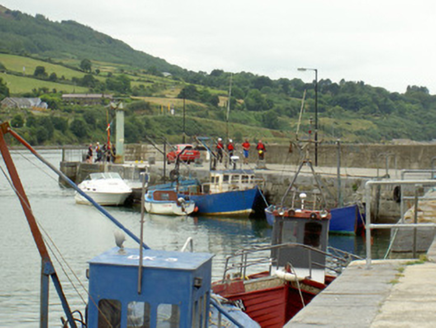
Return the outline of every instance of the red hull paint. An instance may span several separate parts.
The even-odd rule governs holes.
[[[266,288],[253,291],[245,292],[243,281],[239,280],[221,284],[217,283],[213,284],[213,291],[218,294],[232,301],[241,300],[245,308],[245,312],[254,320],[260,324],[262,328],[281,328],[296,314],[300,311],[303,307],[299,291],[287,282],[279,286],[270,288]],[[314,289],[312,293],[302,288],[303,299],[306,305],[322,290],[327,286],[307,279],[300,282],[300,285],[307,285]]]

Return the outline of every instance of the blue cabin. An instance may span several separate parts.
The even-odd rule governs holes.
[[[139,249],[125,249],[116,247],[96,257],[89,262],[89,288],[88,327],[132,327],[150,328],[154,327],[173,328],[208,327],[208,317],[210,300],[212,255],[208,253],[194,253],[143,249],[142,262],[141,286],[140,294],[138,281],[139,265]]]

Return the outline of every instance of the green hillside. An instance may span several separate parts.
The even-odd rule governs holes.
[[[314,130],[315,104],[314,84],[295,79],[272,79],[247,72],[231,73],[216,69],[209,73],[189,71],[168,63],[164,60],[133,49],[124,43],[73,21],[53,22],[41,15],[32,16],[0,7],[0,100],[8,96],[25,97],[39,97],[48,103],[49,110],[0,108],[0,120],[10,120],[15,128],[35,144],[47,144],[86,143],[90,140],[104,140],[107,124],[113,121],[113,112],[106,102],[96,106],[82,106],[66,104],[61,99],[63,93],[81,93],[112,94],[118,102],[122,102],[126,111],[125,139],[129,142],[146,142],[146,136],[164,137],[174,143],[181,142],[183,115],[186,120],[186,133],[190,139],[197,135],[226,137],[227,133],[238,142],[247,137],[254,140],[260,137],[267,142],[289,143],[298,128],[300,137]],[[334,83],[327,78],[318,81],[318,100],[317,104],[319,140],[333,142],[340,138],[344,142],[386,142],[400,138],[422,141],[436,139],[436,131],[432,125],[436,120],[436,97],[424,86],[409,85],[405,93],[391,93],[380,87],[373,87],[362,82],[342,81]],[[231,99],[227,99],[230,79],[232,83]],[[229,101],[231,111],[227,119],[227,105]],[[176,115],[170,115],[172,107]]]

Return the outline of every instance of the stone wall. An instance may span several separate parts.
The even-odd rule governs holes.
[[[428,169],[432,167],[432,162],[436,154],[436,145],[430,144],[404,145],[353,144],[345,144],[341,146],[341,167],[348,167],[377,168],[385,169],[387,164],[389,168],[406,169]],[[291,153],[289,145],[267,145],[266,162],[277,164],[290,163],[297,164],[302,153],[297,147],[293,146]],[[125,148],[125,161],[145,161],[151,158],[158,160],[162,160],[164,156],[151,145],[143,144],[128,144]],[[338,149],[336,145],[330,144],[325,145],[321,144],[318,148],[318,166],[336,167],[338,162]],[[253,146],[250,155],[250,162],[255,162],[257,157]],[[314,146],[312,145],[310,151],[311,160],[314,161]],[[237,144],[237,155],[242,156],[240,152],[241,147]],[[202,153],[203,158],[207,158],[205,152]]]

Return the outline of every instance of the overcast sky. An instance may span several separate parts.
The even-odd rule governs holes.
[[[331,79],[334,83],[344,79],[348,81],[363,81],[367,84],[383,87],[390,91],[404,93],[408,85],[426,86],[432,95],[436,93],[436,1],[432,0],[312,0],[129,0],[0,0],[0,4],[12,10],[18,10],[31,15],[40,14],[53,21],[73,20],[127,43],[131,47],[190,70],[209,72],[214,69],[221,69],[228,72],[248,72],[273,78],[300,78],[308,83],[314,79],[314,71],[298,72],[297,67],[318,68],[318,79]]]

